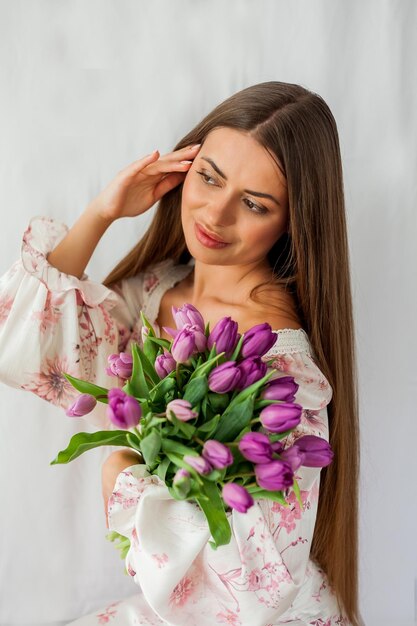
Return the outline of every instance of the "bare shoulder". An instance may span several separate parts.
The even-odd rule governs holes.
[[[301,322],[296,312],[295,304],[291,296],[282,292],[282,290],[272,288],[267,294],[260,298],[258,303],[252,303],[246,307],[240,323],[243,332],[255,325],[267,322],[271,326],[272,330],[292,329],[297,330],[302,328]]]

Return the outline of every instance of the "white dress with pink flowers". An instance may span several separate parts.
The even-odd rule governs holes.
[[[149,475],[143,466],[135,465],[118,474],[108,508],[110,528],[130,538],[131,546],[126,559],[126,567],[136,586],[132,597],[112,604],[70,623],[79,626],[106,624],[117,626],[212,626],[216,625],[245,626],[317,626],[350,625],[342,613],[325,574],[309,557],[319,497],[320,469],[303,467],[296,471],[303,503],[302,510],[293,495],[289,496],[289,508],[268,500],[257,500],[246,514],[233,511],[228,514],[232,530],[232,542],[214,551],[209,543],[210,535],[204,515],[195,503],[174,500],[158,477]],[[141,308],[159,333],[156,322],[163,293],[192,271],[193,263],[178,266],[169,260],[156,264],[138,276],[123,280],[111,289],[90,280],[85,273],[81,279],[62,273],[48,263],[46,256],[66,234],[68,227],[55,219],[39,216],[32,219],[23,239],[21,257],[0,279],[0,380],[14,387],[27,390],[66,410],[78,393],[63,376],[64,372],[108,388],[116,386],[116,379],[105,373],[108,355],[129,349],[131,341],[141,342]],[[275,344],[263,359],[275,357],[272,365],[283,375],[292,375],[299,386],[294,400],[303,406],[301,423],[285,441],[286,448],[302,435],[313,434],[328,440],[327,406],[332,398],[332,389],[317,364],[305,330],[280,329]],[[100,428],[111,428],[105,414],[105,405],[100,404],[85,418]]]

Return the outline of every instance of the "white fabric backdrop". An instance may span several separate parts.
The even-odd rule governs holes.
[[[336,1],[220,0],[135,1],[73,0],[7,0],[0,4],[0,207],[0,275],[19,256],[21,237],[32,215],[45,214],[72,224],[89,202],[122,167],[156,148],[166,154],[186,131],[223,98],[244,87],[267,79],[300,83],[324,96],[337,119],[343,155],[360,375],[362,451],[360,577],[361,610],[367,626],[411,626],[415,612],[416,549],[415,442],[417,275],[416,108],[417,8],[414,0],[351,2]],[[63,412],[30,394],[0,385],[0,497],[0,624],[52,625],[66,622],[135,591],[134,583],[122,574],[122,561],[106,538],[100,488],[101,449],[67,466],[51,467],[49,462],[75,432],[86,427],[83,420],[68,420]],[[91,278],[101,280],[138,238],[151,218],[152,211],[139,219],[115,223],[104,237],[86,271]]]

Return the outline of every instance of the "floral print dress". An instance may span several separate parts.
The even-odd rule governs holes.
[[[300,467],[296,474],[300,486],[303,506],[290,494],[288,508],[270,500],[257,500],[245,515],[234,510],[228,514],[233,536],[229,545],[213,550],[209,543],[210,535],[204,515],[196,503],[174,500],[158,477],[149,475],[143,465],[133,465],[118,475],[108,506],[109,528],[129,537],[131,546],[126,558],[126,569],[138,587],[132,596],[70,623],[79,626],[110,624],[114,626],[211,626],[218,625],[241,626],[349,626],[325,574],[310,557],[320,486],[320,468]],[[159,333],[156,320],[162,295],[192,270],[193,259],[186,265],[175,265],[171,259],[155,264],[139,275],[121,281],[111,289],[90,280],[85,273],[81,279],[61,272],[47,262],[47,255],[69,231],[66,225],[52,218],[38,216],[33,218],[23,236],[21,256],[0,279],[0,380],[11,386],[29,391],[59,407],[67,408],[78,394],[61,373],[65,372],[105,387],[114,387],[118,380],[106,374],[107,357],[112,353],[128,350],[132,340],[141,343],[141,308]],[[327,408],[332,396],[332,389],[316,363],[308,337],[303,329],[277,329],[277,342],[263,358],[274,358],[272,366],[284,375],[292,375],[299,386],[294,400],[303,406],[301,424],[284,440],[286,448],[302,435],[313,434],[329,440]],[[102,403],[84,418],[100,428],[111,428]]]

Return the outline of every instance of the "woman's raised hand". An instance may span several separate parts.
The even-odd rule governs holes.
[[[117,175],[91,203],[89,209],[93,208],[104,220],[113,221],[123,217],[135,217],[145,212],[150,208],[166,193],[174,188],[184,180],[193,160],[199,151],[201,143],[160,156],[158,150],[132,163],[120,171]]]

